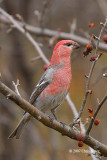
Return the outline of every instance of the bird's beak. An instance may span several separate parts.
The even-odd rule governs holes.
[[[81,46],[77,43],[74,43],[73,48],[73,49],[77,49]]]

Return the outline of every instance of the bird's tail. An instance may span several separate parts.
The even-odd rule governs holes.
[[[22,132],[25,127],[31,118],[31,115],[28,113],[26,113],[23,117],[20,122],[15,129],[10,135],[8,138],[12,138],[16,137],[16,139],[19,139],[21,134],[22,134]]]

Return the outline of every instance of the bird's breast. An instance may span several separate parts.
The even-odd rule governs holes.
[[[46,94],[44,93],[53,94],[58,94],[63,92],[64,91],[68,91],[70,87],[71,83],[72,76],[71,73],[71,68],[69,68],[65,69],[67,68],[61,69],[63,68],[59,69],[55,72],[53,73],[53,77],[52,82],[43,92],[44,96]]]
[[[53,76],[52,83],[48,85],[45,89],[40,95],[37,99],[36,102],[36,107],[40,109],[40,110],[44,110],[44,111],[52,109],[57,107],[62,103],[66,96],[70,87],[71,83],[71,70],[62,69],[58,69],[58,70],[54,72]]]

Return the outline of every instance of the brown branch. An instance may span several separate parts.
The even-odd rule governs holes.
[[[6,20],[12,23],[15,27],[16,28],[25,36],[26,36],[26,37],[38,52],[39,55],[42,60],[48,65],[49,64],[49,60],[48,60],[43,52],[38,44],[33,38],[23,27],[23,23],[21,23],[15,20],[12,16],[7,13],[2,9],[0,8],[1,15],[2,14],[5,18]],[[69,104],[72,109],[72,105],[70,102]],[[67,101],[68,101],[68,100],[66,97]],[[26,29],[26,24],[25,27]]]
[[[9,99],[16,103],[19,106],[24,110],[29,113],[36,119],[42,123],[46,126],[53,129],[57,131],[65,136],[69,137],[69,138],[77,140],[77,138],[76,138],[78,134],[78,132],[72,129],[67,125],[63,125],[59,122],[55,120],[53,120],[48,117],[43,113],[36,108],[25,100],[19,96],[5,85],[5,84],[0,81],[0,92]],[[96,150],[100,151],[103,156],[107,157],[107,146],[96,140],[90,136],[84,135],[85,139],[84,138],[84,143]]]
[[[71,130],[71,128],[69,126],[65,126],[65,130],[63,127],[60,123],[55,120],[52,121],[52,120],[40,111],[32,105],[18,95],[10,89],[4,84],[0,81],[0,92],[8,98],[6,99],[9,99],[16,103],[18,105],[24,110],[28,112],[35,118],[47,126],[56,129],[54,130],[59,130],[60,132],[64,134],[66,130],[66,132],[67,132]],[[75,133],[72,129],[71,134],[73,138],[74,137],[75,139],[75,134],[73,133]]]
[[[103,67],[100,71],[99,75],[97,77],[93,82],[93,85],[96,85],[102,77],[106,77],[106,74],[104,73],[107,69],[107,66]]]
[[[88,76],[87,75],[86,89],[85,95],[83,101],[83,102],[80,109],[78,116],[76,119],[76,120],[73,121],[76,121],[78,119],[81,117],[83,110],[84,109],[87,98],[90,91],[89,90],[89,85],[92,74],[95,67],[95,65],[98,60],[101,56],[103,54],[99,54],[96,58],[92,65]],[[99,34],[99,35],[96,45],[95,55],[97,55],[98,48],[99,46],[99,42],[101,38],[101,36],[107,24],[107,19],[106,17],[105,21],[104,25],[103,25]]]
[[[88,135],[91,129],[95,119],[99,111],[104,103],[107,99],[107,93],[99,104],[96,110],[91,118],[91,120],[88,128],[86,132],[87,136]]]
[[[98,49],[100,40],[103,32],[107,24],[107,16],[105,19],[105,22],[102,27],[100,33],[96,44],[96,48],[95,55],[97,54]]]
[[[37,35],[40,36],[40,35],[45,36],[53,37],[57,35],[58,33],[58,31],[53,30],[45,28],[43,29],[39,27],[35,27],[31,25],[25,24],[26,30],[26,31],[30,31],[29,32]],[[85,46],[85,45],[89,43],[89,40],[85,38],[75,34],[63,32],[60,32],[60,34],[58,36],[59,39],[71,39],[78,42],[79,43]],[[8,24],[13,23],[1,13],[0,14],[0,20],[5,23],[10,23]],[[103,50],[107,50],[107,45],[101,42],[100,41],[99,48],[99,49]],[[22,27],[23,27],[23,23],[16,20],[15,21]],[[96,45],[96,42],[95,43]]]
[[[31,62],[34,62],[38,60],[38,59],[42,59],[40,58],[42,57],[38,56],[33,58],[32,57]]]
[[[27,38],[32,44],[39,54],[44,61],[45,63],[49,64],[49,62],[46,57],[45,57],[43,52],[39,46],[38,44],[33,38],[30,34],[30,33],[27,32],[27,30],[25,30],[25,25],[26,24],[22,23],[24,25],[20,26],[20,25],[15,19],[1,8],[0,9],[0,13],[5,16],[5,18],[11,22],[14,26],[16,28],[22,33],[23,33],[26,38],[27,36]]]
[[[100,58],[101,54],[99,55],[98,55],[96,59],[93,63],[90,70],[87,80],[86,85],[86,90],[85,94],[82,105],[81,106],[77,119],[79,119],[81,117],[83,110],[85,106],[86,101],[89,93],[90,93],[89,86],[90,80],[94,69],[95,65],[99,58]]]
[[[58,34],[58,32],[57,31],[53,31],[48,29],[43,29],[35,27],[29,26],[31,25],[26,25],[24,22],[24,24],[15,20],[15,19],[4,11],[5,10],[0,9],[1,12],[4,16],[4,22],[6,22],[14,24],[15,28],[16,28],[26,36],[26,37],[33,45],[38,52],[40,56],[43,60],[45,63],[49,64],[49,62],[45,56],[39,46],[37,42],[35,42],[33,38],[31,36],[27,31],[31,29],[31,32],[34,33],[41,35],[45,35],[54,36]],[[75,132],[74,137],[71,133],[70,136],[64,129],[64,133],[59,131],[59,129],[55,129],[60,126],[62,125],[59,122],[56,126],[52,127],[51,125],[56,122],[58,121],[50,121],[50,120],[47,116],[48,120],[49,125],[48,123],[47,125],[47,120],[45,123],[44,120],[42,117],[42,114],[45,115],[41,112],[35,108],[34,107],[32,108],[36,109],[37,113],[39,112],[37,111],[39,111],[40,115],[36,116],[37,115],[33,116],[47,126],[54,129],[58,131],[64,135],[65,135],[71,138],[76,139],[76,134],[79,134],[75,131],[73,129],[73,133]],[[84,38],[82,38],[73,34],[74,35],[62,32],[61,33],[59,38],[70,39],[71,39],[72,36],[72,39],[77,41],[79,42],[80,41],[81,45],[82,43],[87,44],[88,42],[88,40]],[[97,141],[95,139],[94,143],[95,141],[93,148],[92,146],[93,142],[88,142],[93,149],[95,145],[96,147],[95,149],[98,149],[102,151],[102,150],[106,150],[105,147],[107,147],[99,142],[98,141],[98,146],[100,146],[101,147],[97,147]],[[11,94],[7,94],[7,97],[14,101],[15,103],[19,104],[18,102],[11,98]],[[33,114],[34,110],[32,111],[31,110],[29,111],[28,111],[25,106],[25,109],[22,107],[24,106],[19,106],[21,107],[25,110],[31,114],[31,115]],[[67,128],[67,131],[70,132],[71,132],[71,130],[69,126],[65,125],[65,127],[61,126],[63,127],[63,129]],[[107,50],[106,44],[105,46],[102,42],[101,44],[101,47],[105,47],[103,49]],[[85,139],[84,141],[87,145],[87,136],[85,136]],[[0,14],[0,18],[2,19],[3,17],[2,15],[2,18]],[[79,39],[75,39],[75,38],[81,38]],[[92,137],[88,137],[89,139]],[[42,122],[41,117],[43,120]],[[22,102],[19,103],[22,104]],[[30,103],[26,102],[28,103],[27,105]],[[71,107],[71,102],[70,105]],[[45,57],[45,59],[43,58]],[[30,111],[32,112],[30,113],[30,112]],[[73,38],[74,36],[74,39]],[[30,106],[31,108],[31,105]],[[67,134],[64,134],[65,133]]]

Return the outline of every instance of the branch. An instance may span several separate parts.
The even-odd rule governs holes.
[[[85,106],[85,105],[88,95],[91,91],[89,89],[89,85],[92,74],[96,63],[100,57],[101,55],[102,54],[98,55],[96,59],[93,63],[90,70],[89,75],[87,77],[86,90],[85,94],[82,105],[81,106],[77,119],[79,119],[81,117],[83,110]]]
[[[41,35],[43,36],[47,36],[52,37],[57,36],[58,32],[58,31],[53,30],[45,28],[44,29],[39,27],[35,27],[27,24],[25,24],[26,31],[30,31],[28,32],[35,34],[39,36]],[[78,42],[79,43],[85,46],[89,43],[89,39],[84,38],[73,33],[60,32],[60,34],[58,36],[59,39],[71,39]],[[9,24],[13,22],[9,19],[7,18],[6,17],[3,12],[1,12],[1,7],[0,10],[1,14],[0,17],[1,21],[5,23],[9,23]],[[107,50],[107,45],[101,42],[100,41],[99,48],[99,49],[103,50]],[[14,20],[16,23],[22,27],[23,27],[23,23],[16,20]],[[95,43],[96,45],[96,42]]]
[[[16,84],[14,83],[16,82],[12,81],[13,84],[15,89],[15,93],[20,96],[20,94],[18,90],[18,86],[20,85],[18,78]]]
[[[4,11],[5,10],[0,9],[0,13],[1,12],[3,16],[0,16],[1,19],[5,22],[10,24],[11,23],[22,33],[23,33],[24,37],[25,35],[27,39],[31,42],[34,47],[38,52],[38,53],[40,56],[35,59],[43,58],[41,59],[47,64],[49,64],[49,62],[47,58],[45,56],[43,52],[39,46],[38,44],[27,31],[29,30],[30,31],[33,33],[40,34],[38,35],[43,35],[54,36],[58,34],[58,32],[56,31],[54,31],[47,29],[42,30],[41,28],[33,27],[29,25],[27,25],[24,23],[17,21],[11,16]],[[68,34],[68,33],[61,32],[61,34],[59,34],[59,38],[70,39],[74,37],[74,41],[75,40],[79,42],[76,38],[80,38],[79,39],[84,45],[89,42],[88,41],[88,40],[84,38],[82,38],[78,36],[76,37],[73,33],[73,37],[72,34]],[[66,98],[69,105],[75,117],[76,116],[78,115],[78,113],[69,96],[66,97]],[[81,128],[84,134],[85,130],[85,129],[81,122]],[[107,49],[106,45],[102,43],[101,44],[102,48],[105,49],[103,48]],[[34,117],[40,120],[41,118],[41,114],[37,117]],[[7,97],[11,99],[11,93],[10,95],[9,93]],[[91,154],[91,155],[94,160],[96,159],[95,156]],[[91,153],[93,153],[93,152],[92,148],[89,147]],[[14,99],[13,101],[18,104]],[[50,123],[54,124],[53,123],[52,120]],[[96,139],[95,141],[96,145],[97,145]],[[71,137],[75,139],[75,135],[74,137]],[[39,113],[43,113],[39,111]],[[68,125],[67,127],[70,129]],[[54,127],[49,126],[52,128]],[[27,109],[26,111],[28,112]],[[49,127],[48,124],[47,126]],[[100,141],[99,143],[101,144]],[[32,116],[32,113],[31,114]],[[87,140],[87,137],[86,138]],[[86,143],[87,145],[87,142]]]
[[[103,77],[107,77],[107,73],[105,73],[104,72]]]
[[[107,76],[106,73],[103,73],[107,70],[107,66],[106,66],[101,69],[99,74],[95,80],[94,79],[93,85],[96,85],[98,82],[102,77],[106,77]]]
[[[71,109],[74,116],[75,117],[79,116],[78,115],[77,109],[76,108],[69,95],[70,94],[67,94],[66,99],[69,105],[70,109]],[[97,160],[96,156],[95,155],[95,150],[88,146],[90,153],[91,156],[93,160]],[[85,134],[86,132],[86,131],[85,127],[82,123],[80,119],[81,129],[82,133]]]
[[[11,16],[1,8],[0,9],[0,13],[6,17],[4,18],[7,18],[14,26],[16,28],[22,33],[23,33],[23,34],[32,44],[39,54],[44,61],[45,63],[49,64],[49,62],[45,56],[44,55],[41,49],[38,44],[26,30],[24,29],[25,25],[24,23],[23,26],[19,26],[21,25],[15,20],[13,20],[15,19]]]
[[[83,110],[85,106],[86,101],[89,93],[90,93],[89,89],[89,85],[92,74],[95,67],[95,65],[98,60],[101,56],[103,54],[99,54],[96,58],[92,65],[88,76],[87,77],[86,90],[83,102],[80,109],[77,119],[79,119],[81,117]],[[95,55],[97,55],[98,48],[99,46],[99,42],[101,38],[101,36],[107,24],[107,19],[106,17],[104,25],[102,27],[97,41],[96,46]]]
[[[25,36],[26,36],[26,37],[31,43],[38,52],[39,56],[40,59],[40,56],[42,60],[48,65],[49,65],[49,61],[46,57],[41,49],[38,44],[29,33],[25,31],[23,27],[23,23],[17,22],[19,21],[14,20],[14,18],[7,13],[2,9],[0,7],[0,13],[6,18],[4,19],[8,21],[6,22],[12,23],[15,27],[16,28]],[[72,109],[72,105],[70,102],[69,104],[71,107]]]
[[[104,103],[107,99],[107,93],[99,104],[95,112],[91,118],[91,120],[88,128],[86,132],[87,136],[88,135],[92,127],[94,121],[99,111]]]
[[[97,54],[98,49],[100,40],[103,32],[107,24],[107,18],[106,16],[105,22],[102,27],[100,33],[96,44],[96,48],[95,55]]]
[[[72,129],[71,128],[71,127],[67,125],[63,125],[59,122],[55,120],[53,120],[48,117],[43,113],[36,108],[25,100],[19,96],[5,85],[5,84],[0,81],[0,92],[9,99],[16,103],[19,106],[24,110],[29,113],[36,119],[42,123],[46,126],[53,129],[57,131],[65,136],[69,137],[69,138],[77,140],[77,138],[76,138],[78,134],[78,132]],[[99,142],[90,136],[87,136],[83,135],[85,136],[84,143],[96,150],[99,150],[103,156],[107,157],[107,146],[106,146],[103,144]]]

